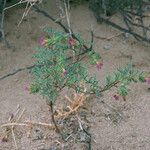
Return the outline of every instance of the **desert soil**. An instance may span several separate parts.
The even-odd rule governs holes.
[[[126,102],[122,100],[115,101],[113,97],[115,90],[113,89],[104,93],[103,96],[98,99],[92,98],[87,100],[84,107],[79,110],[78,115],[91,136],[91,144],[92,150],[150,150],[150,94],[147,84],[137,84],[139,83],[130,85],[131,90],[127,98]],[[7,48],[5,44],[1,42],[0,45],[0,77],[1,77],[20,68],[31,66],[33,63],[32,55],[37,45],[37,41],[40,36],[44,35],[43,28],[48,27],[62,30],[63,29],[54,22],[33,10],[32,9],[19,27],[17,25],[21,18],[24,10],[23,8],[12,8],[6,12],[6,17],[5,28],[6,36],[11,48]],[[27,121],[44,122],[51,123],[50,115],[45,100],[41,96],[31,94],[23,90],[23,85],[28,85],[32,82],[33,78],[29,70],[25,70],[0,81],[0,125],[10,122],[7,120],[12,114],[16,112],[17,107],[25,110],[20,122]],[[99,71],[96,70],[94,66],[89,68],[91,73],[96,73],[97,78],[103,83],[106,75],[114,72],[118,68],[122,67],[131,62],[132,62],[137,69],[150,72],[150,47],[134,40],[130,35],[126,40],[123,35],[121,35],[109,41],[94,38],[94,49],[101,54],[104,64],[103,68]],[[63,130],[66,135],[66,142],[63,142],[58,134],[52,129],[48,129],[41,127],[34,127],[31,133],[31,137],[27,137],[28,128],[24,127],[16,127],[14,131],[18,148],[20,150],[57,150],[61,149],[68,150],[84,150],[88,149],[88,139],[89,137],[82,132],[76,117],[76,114],[67,119],[63,122],[64,128]],[[71,26],[74,31],[80,33],[84,39],[90,40],[90,30],[92,25],[95,35],[103,37],[110,37],[118,34],[118,31],[105,24],[98,24],[92,12],[88,8],[88,4],[84,4],[71,9]],[[59,11],[54,2],[50,0],[42,3],[40,7],[48,12],[52,16],[58,18],[59,14]],[[8,141],[0,141],[0,150],[15,150],[16,148],[11,132]],[[118,114],[110,108],[102,104],[101,100],[105,101],[110,106],[117,110]],[[0,128],[0,136],[2,139],[4,132],[4,128]],[[114,17],[117,22],[120,19]],[[62,100],[59,105],[63,104]]]

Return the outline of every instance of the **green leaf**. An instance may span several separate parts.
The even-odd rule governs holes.
[[[123,85],[118,88],[118,93],[122,96],[127,96],[128,94],[128,89]]]
[[[143,83],[144,82],[146,81],[145,78],[144,72],[143,74],[142,72],[139,76],[139,81]]]

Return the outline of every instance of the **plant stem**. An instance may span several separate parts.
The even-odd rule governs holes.
[[[53,104],[51,101],[49,104],[51,112],[51,118],[54,125],[56,129],[56,132],[61,134],[61,133],[58,127],[54,117]]]
[[[57,124],[55,120],[53,108],[53,104],[52,100],[49,104],[51,112],[51,118],[54,125],[57,133],[60,134],[61,137],[64,142],[65,140],[62,133],[61,132],[57,125]]]

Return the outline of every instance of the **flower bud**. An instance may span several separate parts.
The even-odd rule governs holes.
[[[38,39],[38,43],[42,46],[43,46],[47,43],[47,39],[43,38],[45,37],[41,37]]]
[[[24,85],[23,88],[24,91],[28,91],[29,92],[30,91],[30,87],[26,85]]]
[[[68,72],[67,71],[67,70],[63,68],[63,75],[66,76]]]
[[[116,100],[119,100],[119,96],[120,95],[116,94],[114,96],[113,94],[113,98]]]
[[[76,45],[76,43],[75,39],[74,39],[71,37],[69,37],[69,43],[68,41],[69,45],[70,47],[71,45],[71,47]]]
[[[102,68],[103,64],[102,62],[98,61],[97,60],[96,65],[97,70],[100,70]]]
[[[150,76],[146,78],[145,77],[146,83],[150,85]]]

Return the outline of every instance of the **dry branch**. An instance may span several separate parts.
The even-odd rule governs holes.
[[[16,112],[13,114],[11,114],[8,120],[9,121],[11,122],[9,123],[17,123],[22,117],[25,111],[25,110],[24,108],[20,115],[19,116],[20,108],[18,104]],[[10,133],[10,131],[13,135],[14,131],[14,126],[13,126],[10,128],[6,127],[6,129],[3,136],[2,137],[2,141],[7,141]],[[15,143],[15,138],[14,141]],[[13,137],[14,139],[14,136]],[[16,143],[15,144],[16,146]]]
[[[45,127],[51,129],[55,129],[55,126],[51,124],[47,123],[38,122],[28,121],[20,122],[21,119],[25,111],[25,109],[22,110],[20,114],[19,115],[20,109],[20,108],[18,109],[17,107],[17,111],[9,117],[9,121],[8,119],[9,122],[0,126],[1,128],[5,128],[4,134],[3,135],[1,139],[3,141],[8,141],[8,138],[10,134],[12,134],[12,138],[13,138],[16,149],[18,149],[18,148],[15,135],[15,128],[19,126],[24,126],[29,128],[30,130],[31,131],[34,126],[38,126]]]
[[[119,33],[115,35],[113,35],[109,37],[104,37],[98,36],[94,34],[94,38],[100,39],[101,40],[105,40],[109,41],[112,40],[112,39],[122,35],[124,33],[122,32],[120,33]]]
[[[24,126],[28,127],[35,126],[44,126],[50,128],[55,128],[54,125],[46,123],[37,122],[33,122],[25,121],[26,122],[19,123],[13,122],[15,123],[7,123],[0,126],[2,127],[6,127],[19,126]]]
[[[54,116],[56,119],[64,119],[70,115],[76,112],[77,112],[78,109],[82,106],[83,106],[84,101],[86,100],[87,96],[86,97],[83,93],[81,94],[75,94],[75,95],[72,101],[68,100],[70,101],[70,105],[67,106],[66,109],[62,109],[62,108],[57,110],[56,112],[58,113]]]
[[[34,65],[33,65],[26,67],[17,69],[16,71],[9,73],[1,77],[0,76],[0,80],[2,80],[6,78],[16,74],[22,71],[26,70],[30,70],[36,66]]]
[[[134,32],[135,31],[131,31],[128,29],[124,28],[113,22],[101,16],[98,17],[105,23],[121,31],[125,33],[128,33],[135,37],[141,41],[145,42],[150,43],[150,39],[144,37],[139,34]]]

